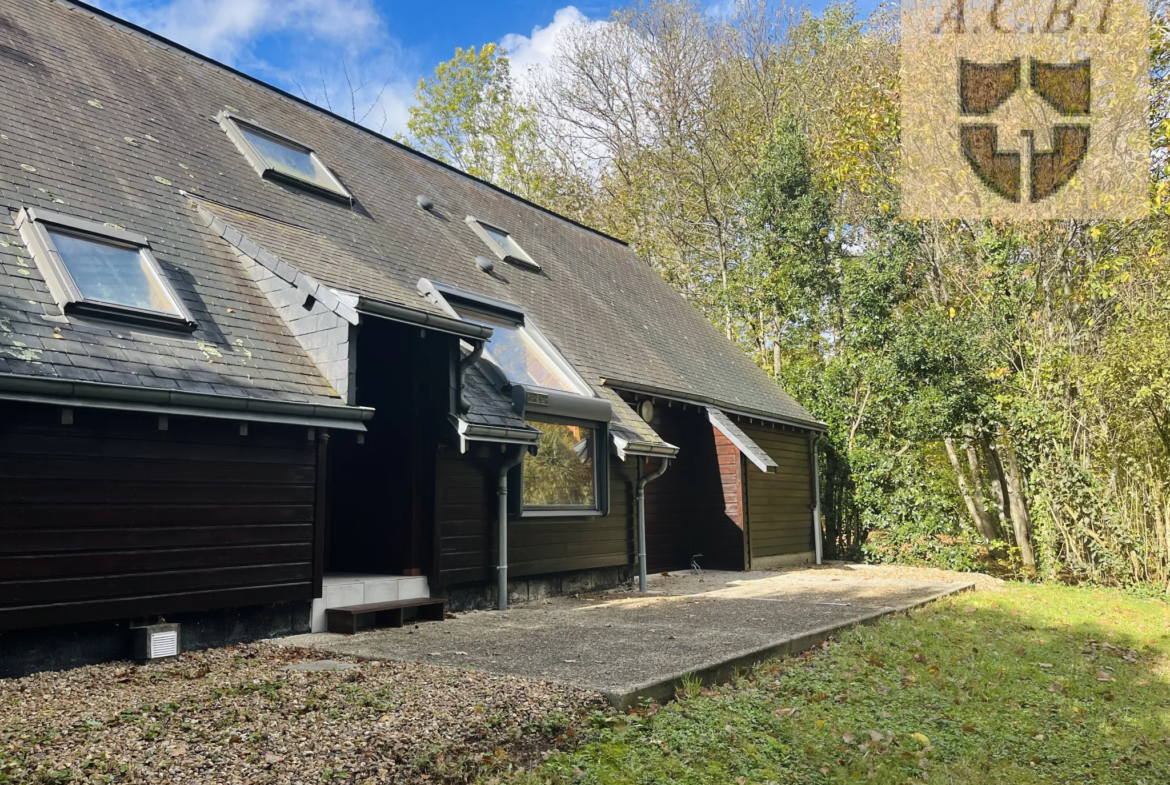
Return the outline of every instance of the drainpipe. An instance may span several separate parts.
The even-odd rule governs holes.
[[[813,518],[815,550],[815,560],[817,565],[822,564],[823,554],[823,542],[821,512],[821,501],[819,475],[819,453],[817,447],[821,435],[817,434],[810,441],[810,448],[812,460],[814,496]]]
[[[669,467],[671,458],[662,458],[659,468],[650,474],[640,477],[637,482],[636,502],[637,510],[637,524],[639,572],[639,587],[641,592],[647,592],[647,561],[645,511],[645,486],[662,475]],[[639,469],[643,466],[644,458],[639,456]]]
[[[498,610],[506,611],[508,607],[507,572],[508,528],[508,486],[507,479],[509,471],[522,461],[526,449],[523,445],[510,448],[516,451],[507,457],[500,469],[498,480],[498,561],[497,572]]]
[[[485,341],[474,342],[472,351],[459,361],[457,373],[457,405],[459,413],[467,413],[471,408],[471,401],[465,396],[464,382],[466,372],[474,363],[480,359],[484,351]]]

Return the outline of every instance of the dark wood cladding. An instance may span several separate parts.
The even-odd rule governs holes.
[[[764,473],[751,464],[745,469],[748,521],[751,555],[753,559],[810,552],[814,547],[812,526],[813,492],[808,434],[786,430],[780,427],[738,420],[737,425],[778,464],[777,473]]]
[[[648,569],[653,572],[688,568],[693,556],[705,568],[735,570],[743,569],[743,538],[737,500],[729,506],[728,491],[722,466],[733,458],[717,444],[716,435],[704,409],[660,402],[651,425],[664,440],[679,447],[680,452],[664,475],[646,487],[647,557]]]
[[[235,422],[170,417],[167,430],[160,430],[157,415],[76,409],[72,425],[61,425],[61,408],[0,402],[0,630],[148,616],[309,599],[313,596],[318,449],[305,428],[251,423],[249,435],[241,436]]]
[[[432,574],[432,584],[442,586],[495,580],[496,568],[496,535],[498,500],[496,488],[499,460],[487,446],[477,445],[464,455],[451,445],[439,453],[438,465],[436,561]],[[514,578],[594,568],[629,565],[633,562],[634,487],[630,466],[615,459],[611,460],[610,511],[607,516],[588,518],[512,518],[509,522],[509,577]]]

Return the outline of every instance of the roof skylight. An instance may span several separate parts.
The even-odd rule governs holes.
[[[493,251],[500,260],[539,270],[541,266],[530,257],[519,244],[507,231],[483,222],[473,216],[469,216],[465,219],[468,224]]]
[[[150,250],[148,238],[107,225],[41,209],[24,210],[18,221],[18,227],[53,295],[63,310],[154,325],[191,329],[196,325],[167,280]]]
[[[307,186],[330,195],[352,201],[353,197],[310,147],[280,134],[225,112],[218,117],[221,126],[261,176],[277,178]]]
[[[456,310],[463,319],[493,327],[493,336],[485,343],[485,356],[498,366],[510,382],[578,394],[582,393],[566,371],[560,368],[523,325],[514,320],[457,305]]]

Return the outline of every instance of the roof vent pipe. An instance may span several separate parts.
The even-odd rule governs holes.
[[[416,198],[416,203],[418,207],[425,211],[430,211],[434,209],[434,200],[430,197],[423,195],[418,195]]]
[[[497,582],[498,610],[506,611],[508,607],[507,557],[508,545],[508,475],[511,469],[521,462],[527,448],[521,444],[508,447],[515,452],[508,455],[500,469],[498,480],[498,534],[497,538],[498,550]]]
[[[646,537],[645,508],[645,486],[662,475],[670,467],[670,458],[663,457],[660,465],[653,473],[639,477],[637,482],[636,503],[637,510],[639,577],[639,588],[641,592],[647,592],[647,560]],[[644,458],[638,457],[639,469],[644,468]]]
[[[475,261],[478,268],[484,272],[490,274],[494,269],[494,263],[490,258],[481,255],[477,257]]]
[[[459,413],[466,413],[471,409],[471,403],[465,393],[465,376],[468,369],[482,357],[486,343],[482,340],[474,343],[471,352],[460,360],[457,371],[457,406]]]

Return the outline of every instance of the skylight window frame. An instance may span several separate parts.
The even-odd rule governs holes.
[[[55,300],[64,313],[95,317],[192,333],[198,325],[151,250],[149,239],[145,236],[109,225],[40,208],[24,208],[18,214],[16,226]],[[50,229],[95,243],[124,247],[136,250],[176,311],[171,313],[86,297],[77,284],[51,235]]]
[[[540,264],[533,260],[510,232],[496,225],[470,215],[464,220],[493,252],[499,260],[511,263],[535,271],[539,271],[543,269]],[[511,254],[489,235],[488,228],[508,237],[520,255]]]
[[[458,307],[481,312],[499,319],[516,322],[518,330],[539,350],[543,358],[562,376],[566,378],[574,389],[570,390],[560,390],[509,380],[503,370],[492,360],[489,366],[497,373],[500,386],[519,386],[566,395],[575,395],[584,398],[598,398],[598,394],[542,333],[523,308],[512,303],[425,279],[419,281],[418,287],[420,292],[451,317],[465,321],[472,321],[459,312]]]
[[[328,165],[320,158],[312,147],[254,121],[246,119],[224,110],[215,117],[217,122],[261,177],[292,184],[352,205],[356,200]],[[283,171],[272,165],[267,158],[248,138],[240,128],[245,126],[249,131],[270,137],[278,144],[282,144],[305,153],[327,176],[333,187],[327,187],[313,180]]]

